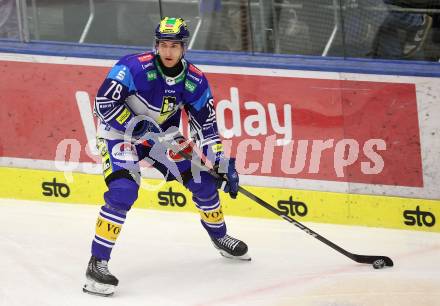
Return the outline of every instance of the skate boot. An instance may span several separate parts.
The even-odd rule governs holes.
[[[210,237],[213,243],[215,248],[219,251],[221,255],[228,258],[242,260],[246,261],[250,261],[251,257],[247,254],[248,249],[247,245],[243,242],[239,240],[228,235],[223,236],[225,237],[220,238],[216,238]]]
[[[118,279],[109,272],[108,267],[108,262],[105,260],[100,260],[93,256],[90,259],[86,272],[86,283],[83,288],[83,291],[92,294],[103,296],[111,296],[114,292],[115,288],[118,284]]]

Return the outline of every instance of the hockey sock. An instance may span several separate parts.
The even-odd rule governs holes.
[[[126,218],[126,216],[124,212],[110,207],[106,205],[107,206],[102,206],[96,223],[96,227],[95,234],[92,244],[92,254],[100,259],[109,260],[112,249],[121,231],[124,222]]]
[[[127,212],[131,207],[136,199],[137,199],[139,187],[135,181],[124,177],[120,177],[111,181],[108,185],[109,190],[103,194],[106,204],[102,207],[96,223],[96,233],[92,245],[92,255],[93,255],[100,259],[109,260],[111,251],[120,233],[122,226],[125,221]],[[117,173],[121,174],[122,170]]]
[[[224,219],[217,188],[217,182],[208,172],[200,172],[202,182],[196,183],[192,178],[185,186],[192,192],[193,196],[192,198],[201,215],[201,223],[211,237],[216,238],[222,238],[226,233],[226,225]]]
[[[198,207],[201,218],[201,222],[203,226],[207,231],[210,236],[215,238],[219,238],[223,237],[226,233],[226,225],[224,219],[222,208],[218,201],[217,204],[212,208],[196,206]]]

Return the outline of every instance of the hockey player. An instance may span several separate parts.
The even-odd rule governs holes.
[[[101,208],[96,225],[96,230],[91,249],[92,254],[86,272],[86,282],[82,291],[105,296],[112,295],[119,280],[109,272],[108,263],[112,249],[124,223],[128,212],[138,196],[140,177],[139,161],[146,158],[162,173],[167,180],[178,180],[193,194],[192,198],[201,215],[201,223],[207,232],[215,247],[225,257],[242,260],[250,260],[247,244],[228,235],[219,198],[218,189],[221,188],[233,198],[237,196],[239,179],[234,160],[225,157],[217,128],[213,99],[207,79],[201,71],[183,57],[190,33],[183,19],[164,17],[155,30],[155,51],[124,56],[112,68],[98,91],[95,101],[95,112],[100,120],[98,131],[98,147],[102,156],[104,178],[109,190],[104,193],[105,204]],[[179,171],[170,171],[169,163],[173,155],[161,160],[151,155],[152,147],[148,142],[142,143],[142,137],[148,129],[148,121],[142,120],[148,116],[164,131],[172,127],[179,127],[182,110],[187,113],[192,137],[198,146],[214,165],[227,164],[225,175],[228,183],[219,182],[206,172],[197,173],[197,180],[191,171],[191,161],[175,159],[171,165]],[[127,142],[127,134],[131,137]]]

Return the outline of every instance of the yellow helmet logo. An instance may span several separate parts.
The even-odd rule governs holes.
[[[166,17],[161,20],[159,28],[159,31],[164,34],[178,34],[180,31],[182,24],[186,29],[186,24],[184,20],[181,18],[176,18]]]

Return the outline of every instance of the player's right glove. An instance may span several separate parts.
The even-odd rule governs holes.
[[[219,165],[223,165],[226,164],[227,166],[225,173],[221,173],[221,167],[215,167],[215,170],[220,174],[222,178],[218,182],[218,188],[223,190],[224,192],[229,193],[230,197],[234,199],[237,197],[239,185],[239,176],[236,170],[235,165],[235,158],[230,158],[228,159],[224,159],[220,161]]]

